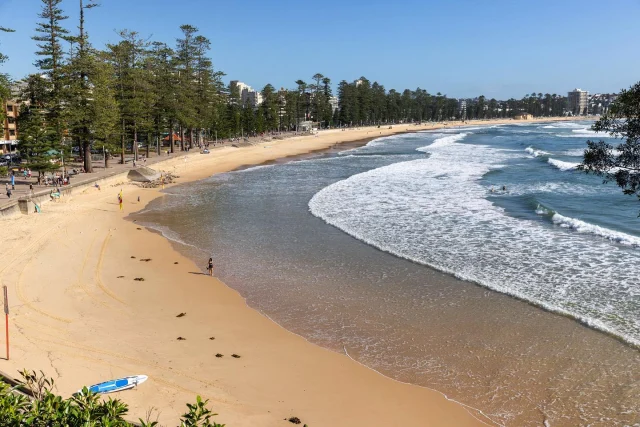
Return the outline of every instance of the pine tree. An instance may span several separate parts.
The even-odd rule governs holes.
[[[196,40],[195,40],[198,29],[190,25],[182,25],[180,28],[183,34],[183,38],[177,39],[176,55],[178,75],[178,89],[177,96],[178,100],[177,109],[177,117],[180,127],[182,149],[184,150],[185,130],[189,130],[192,138],[193,136],[193,129],[197,125],[196,90],[194,83],[197,80],[195,75],[196,61],[198,53]],[[193,144],[192,139],[189,144]]]
[[[26,88],[22,96],[27,102],[22,104],[17,123],[21,134],[18,146],[22,157],[25,162],[25,166],[40,173],[56,170],[60,167],[60,145],[59,136],[54,127],[47,125],[48,115],[47,103],[50,98],[50,82],[43,76],[35,74],[30,76],[25,80]]]
[[[177,84],[176,71],[175,73],[174,51],[164,43],[158,42],[153,42],[149,55],[149,66],[153,70],[151,84],[153,95],[152,113],[153,121],[153,131],[158,142],[157,147],[157,154],[160,154],[160,144],[164,130],[169,137],[171,154],[175,148],[173,139],[174,125],[176,121],[176,114],[177,102],[176,98]]]
[[[31,38],[37,42],[38,50],[35,54],[41,58],[34,63],[47,78],[47,90],[42,95],[46,109],[44,113],[46,119],[44,125],[51,128],[57,139],[56,148],[62,149],[63,140],[66,127],[63,107],[64,99],[65,77],[63,73],[64,59],[62,42],[70,40],[68,31],[62,27],[62,22],[68,18],[63,13],[59,6],[62,0],[42,0],[42,10],[38,16],[42,21],[37,24],[36,32],[40,34]]]
[[[131,141],[134,160],[138,159],[138,145],[139,135],[145,135],[153,129],[153,113],[151,107],[153,103],[153,92],[151,88],[152,74],[145,68],[147,43],[134,31],[123,30],[119,33],[123,40],[115,45],[108,45],[107,57],[115,72],[116,92],[116,99],[120,108],[121,154],[121,162],[124,163],[124,157],[126,146],[126,140]]]
[[[259,114],[258,116],[260,125],[258,127],[261,132],[266,130],[273,131],[277,129],[278,125],[279,97],[274,88],[271,84],[267,84],[261,92],[263,99],[263,101],[258,110]]]
[[[91,146],[95,133],[94,124],[97,120],[103,123],[115,117],[112,111],[107,111],[96,109],[95,94],[99,93],[104,96],[109,96],[108,88],[96,87],[97,83],[109,85],[109,83],[100,72],[103,68],[91,47],[85,27],[85,10],[96,7],[97,3],[85,3],[80,0],[79,29],[79,34],[74,40],[78,46],[64,72],[67,77],[68,83],[66,89],[69,131],[72,139],[82,153],[85,172],[93,173]],[[115,107],[115,100],[100,100],[104,102]]]

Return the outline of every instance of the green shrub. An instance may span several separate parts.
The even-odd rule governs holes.
[[[7,166],[0,166],[0,176],[7,176],[9,172],[9,170]]]
[[[67,399],[62,398],[50,392],[54,386],[54,380],[48,378],[42,373],[23,371],[21,375],[23,380],[23,385],[11,388],[7,383],[0,382],[0,427],[20,427],[25,426],[42,427],[57,426],[82,427],[134,427],[133,423],[127,422],[124,418],[128,413],[128,407],[122,400],[109,398],[103,401],[97,394],[89,391],[86,387],[79,393]],[[187,404],[188,412],[181,417],[180,427],[225,427],[210,420],[216,415],[207,406],[208,400],[203,401],[199,395],[195,404]],[[154,427],[158,425],[157,421],[150,421],[151,410],[147,415],[147,421],[140,419],[141,427]],[[19,393],[21,391],[27,392],[29,396]]]

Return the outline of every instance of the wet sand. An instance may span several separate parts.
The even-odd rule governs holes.
[[[142,209],[149,201],[162,196],[158,189],[143,189],[114,179],[111,185],[103,184],[101,192],[96,187],[44,206],[42,214],[3,219],[4,228],[12,231],[1,238],[6,255],[0,270],[0,281],[9,287],[12,339],[12,359],[0,362],[1,370],[12,373],[25,368],[41,370],[56,380],[57,391],[66,396],[86,385],[126,375],[147,374],[151,379],[137,389],[114,395],[131,404],[130,419],[144,418],[147,409],[156,407],[160,421],[172,426],[197,393],[210,400],[218,421],[231,426],[284,425],[283,419],[295,415],[308,425],[481,425],[480,413],[444,398],[442,394],[428,389],[393,381],[336,352],[323,349],[287,331],[246,305],[244,298],[218,280],[203,275],[201,266],[180,255],[166,239],[126,220],[124,216]],[[326,131],[317,136],[293,138],[240,149],[226,147],[205,155],[194,153],[155,166],[178,175],[180,184],[244,166],[327,148],[339,143],[407,130],[429,129],[425,126],[394,126],[394,130]],[[124,194],[125,213],[119,213],[116,197],[121,188]]]
[[[359,164],[377,167],[363,156],[338,159],[316,154],[313,161],[296,161],[274,168],[259,168],[246,172],[226,174],[171,190],[167,197],[150,204],[147,212],[135,218],[164,226],[178,233],[177,237],[201,249],[176,244],[176,248],[192,259],[204,259],[212,253],[219,265],[217,276],[242,294],[250,304],[285,327],[322,346],[347,355],[397,380],[434,388],[454,399],[482,409],[492,420],[510,426],[632,425],[639,420],[640,352],[612,338],[563,316],[547,312],[529,304],[380,251],[336,229],[308,213],[308,201],[319,189],[360,171]],[[192,212],[185,216],[180,203],[187,200]],[[281,160],[276,163],[309,159],[309,155]]]

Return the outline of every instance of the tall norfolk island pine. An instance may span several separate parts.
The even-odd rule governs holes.
[[[126,146],[126,139],[130,137],[135,160],[138,155],[137,141],[140,133],[146,133],[153,128],[153,113],[152,109],[154,93],[151,89],[151,71],[145,68],[146,60],[147,44],[136,31],[122,30],[120,34],[122,40],[114,45],[107,45],[108,49],[107,56],[115,72],[116,98],[119,106],[120,114],[119,124],[121,133],[121,162],[124,163],[124,154]]]
[[[53,162],[58,160],[63,149],[64,132],[66,128],[63,106],[64,97],[63,93],[65,85],[63,70],[63,61],[62,40],[69,40],[68,31],[61,26],[61,22],[67,18],[59,7],[61,0],[42,0],[42,9],[38,17],[42,20],[37,25],[36,29],[37,35],[32,38],[37,42],[38,50],[36,54],[39,58],[35,63],[43,77],[31,76],[31,82],[32,88],[31,95],[36,104],[29,107],[23,107],[25,116],[18,122],[21,134],[19,148],[29,167],[40,172],[52,169]],[[38,82],[39,77],[42,81]]]
[[[95,148],[103,147],[112,151],[119,135],[117,127],[118,119],[114,89],[115,83],[111,66],[100,58],[99,53],[93,50],[89,42],[85,27],[84,10],[98,6],[94,3],[86,4],[80,0],[80,8],[79,35],[73,40],[77,42],[78,47],[72,54],[70,61],[65,70],[68,77],[67,94],[67,103],[69,122],[69,132],[72,139],[83,155],[84,168],[86,172],[93,172],[91,153],[92,143]]]

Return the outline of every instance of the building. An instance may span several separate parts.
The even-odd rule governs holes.
[[[20,108],[20,102],[14,99],[6,101],[2,107],[4,110],[4,115],[2,139],[0,137],[0,152],[7,153],[16,150],[18,139],[17,120]]]
[[[459,115],[462,120],[465,120],[467,116],[467,101],[464,99],[459,99],[458,102],[458,111]]]
[[[568,92],[568,111],[570,114],[575,116],[586,115],[588,114],[588,110],[589,92],[577,88],[572,91]]]
[[[241,105],[250,105],[255,108],[262,104],[263,100],[262,94],[258,91],[254,90],[252,87],[240,81],[235,80],[230,82],[230,88],[233,94],[237,90]]]
[[[340,109],[339,108],[339,102],[338,97],[334,96],[331,96],[329,99],[329,103],[331,107],[332,114],[335,114],[336,110]]]
[[[526,113],[521,113],[514,116],[514,120],[533,120],[534,116],[532,114]]]
[[[617,99],[618,94],[594,94],[589,97],[588,106],[588,110],[590,114],[595,115],[604,115],[608,113],[612,103]]]

